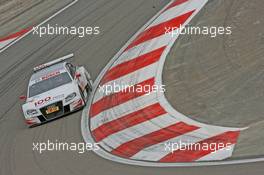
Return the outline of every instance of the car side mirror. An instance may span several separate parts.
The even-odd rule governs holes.
[[[80,73],[76,73],[75,76],[78,80],[81,76],[81,74]]]
[[[22,95],[19,97],[19,99],[24,101],[28,98],[24,95]]]

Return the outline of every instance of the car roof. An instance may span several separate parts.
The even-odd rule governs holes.
[[[60,62],[62,63],[55,64],[51,66],[44,68],[38,71],[33,74],[32,75],[30,79],[30,83],[29,83],[30,85],[35,83],[35,82],[39,80],[44,76],[52,73],[58,71],[63,71],[63,72],[67,71],[65,66],[66,62]]]

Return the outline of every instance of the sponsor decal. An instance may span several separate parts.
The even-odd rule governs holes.
[[[64,94],[56,96],[55,97],[51,97],[49,96],[43,99],[39,100],[38,101],[34,103],[36,107],[47,103],[51,101],[56,101],[54,100],[60,99],[64,97]]]
[[[50,78],[60,74],[60,71],[55,71],[57,72],[53,72],[46,75],[42,77],[41,76],[41,80],[46,80]]]

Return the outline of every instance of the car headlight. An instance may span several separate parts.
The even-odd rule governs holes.
[[[74,92],[75,93],[72,93],[65,98],[65,102],[68,102],[73,99],[78,95]]]
[[[38,113],[39,112],[35,109],[31,109],[26,111],[27,115],[34,115]]]

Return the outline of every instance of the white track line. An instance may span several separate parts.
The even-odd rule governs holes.
[[[75,0],[73,1],[61,9],[45,20],[36,26],[33,27],[38,27],[44,24],[55,17],[59,14],[61,13],[79,1],[77,0]],[[31,30],[24,34],[25,35],[20,36],[11,42],[2,49],[1,48],[0,53],[4,52],[7,49],[22,39],[30,34],[33,30],[32,28]]]

